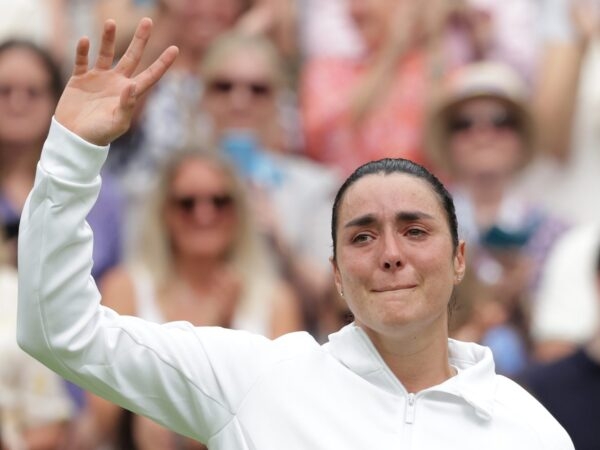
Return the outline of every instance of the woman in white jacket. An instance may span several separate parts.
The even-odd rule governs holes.
[[[464,244],[458,241],[453,203],[444,187],[429,172],[407,160],[383,160],[362,166],[341,187],[334,205],[332,225],[334,246],[332,261],[336,285],[357,320],[331,336],[328,343],[320,347],[307,333],[294,333],[272,340],[245,332],[179,322],[161,325],[122,315],[100,305],[100,296],[90,277],[92,235],[84,220],[101,183],[98,174],[111,141],[126,130],[137,98],[166,71],[178,52],[169,47],[152,66],[131,79],[150,33],[151,21],[143,19],[126,55],[112,68],[115,22],[106,22],[98,61],[88,70],[87,39],[79,42],[74,73],[60,101],[38,168],[37,182],[30,196],[21,226],[19,259],[21,280],[18,339],[21,346],[54,370],[95,393],[206,444],[210,449],[441,449],[573,449],[569,436],[544,408],[514,382],[495,374],[490,350],[476,345],[447,339],[448,304],[454,287],[465,273]]]

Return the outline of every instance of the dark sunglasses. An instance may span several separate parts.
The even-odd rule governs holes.
[[[217,211],[223,211],[233,205],[234,201],[233,197],[229,194],[217,194],[213,195],[199,195],[195,196],[191,195],[187,196],[174,197],[171,199],[171,203],[184,213],[189,214],[195,210],[197,204],[204,203],[208,203]]]
[[[266,97],[270,96],[272,92],[272,88],[270,84],[265,82],[241,82],[225,79],[218,79],[208,83],[208,88],[211,92],[219,94],[230,94],[236,87],[243,87],[255,97]]]
[[[491,127],[497,130],[520,130],[520,122],[517,117],[509,113],[503,112],[505,113],[498,113],[489,117],[476,116],[476,117],[465,115],[458,115],[449,119],[448,124],[448,131],[451,133],[467,132],[476,127]]]

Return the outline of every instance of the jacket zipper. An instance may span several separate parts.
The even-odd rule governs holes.
[[[415,415],[415,394],[413,393],[409,393],[407,397],[405,420],[406,424],[412,424],[414,423]]]

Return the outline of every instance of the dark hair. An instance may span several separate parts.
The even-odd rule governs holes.
[[[459,244],[458,233],[458,227],[454,204],[451,195],[442,183],[430,172],[422,166],[409,160],[400,158],[386,158],[379,160],[369,162],[358,167],[343,183],[337,193],[333,204],[331,228],[333,247],[333,258],[336,259],[336,233],[338,221],[339,208],[346,192],[355,182],[367,175],[376,174],[382,174],[386,175],[396,173],[407,174],[425,180],[431,187],[438,197],[446,213],[448,224],[452,239],[453,249],[455,252]]]
[[[41,61],[50,78],[50,83],[49,87],[55,102],[58,102],[64,87],[64,82],[60,66],[47,50],[31,41],[19,39],[10,39],[0,43],[0,56],[7,51],[14,49],[23,49],[31,52]]]

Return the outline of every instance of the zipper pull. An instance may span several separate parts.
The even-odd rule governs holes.
[[[415,415],[415,394],[413,393],[409,393],[407,397],[406,411],[405,418],[405,423],[410,424],[414,423]]]

